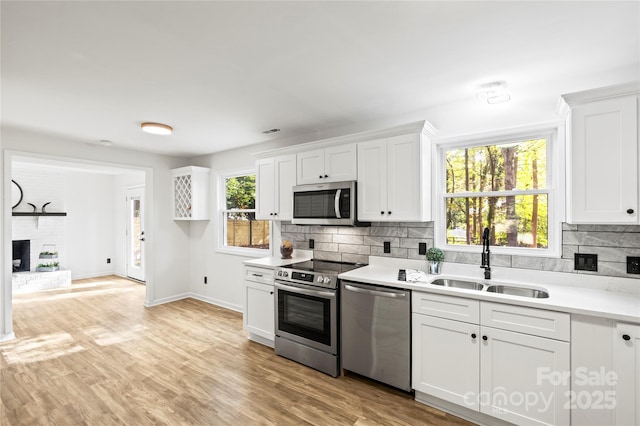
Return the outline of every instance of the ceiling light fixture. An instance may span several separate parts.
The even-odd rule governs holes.
[[[476,91],[476,97],[477,101],[481,102],[485,102],[489,104],[496,104],[506,102],[510,100],[511,98],[510,94],[504,90],[505,86],[505,82],[495,82],[483,85]]]
[[[506,93],[502,93],[497,95],[491,96],[486,99],[487,104],[497,104],[506,102],[510,101],[511,97],[510,94]]]
[[[159,123],[148,122],[144,122],[140,124],[142,130],[148,133],[159,135],[167,135],[172,134],[173,128],[167,125]]]

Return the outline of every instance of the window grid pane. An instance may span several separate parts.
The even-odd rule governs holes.
[[[224,246],[257,249],[269,249],[270,231],[270,221],[255,220],[255,175],[246,175],[225,178],[225,205],[226,209],[222,211],[225,240]]]
[[[548,212],[549,191],[547,186],[547,138],[537,138],[516,143],[458,148],[445,151],[446,173],[446,184],[444,200],[446,208],[446,244],[467,246],[480,245],[482,241],[482,232],[485,227],[490,228],[490,244],[494,246],[548,249],[549,245]]]

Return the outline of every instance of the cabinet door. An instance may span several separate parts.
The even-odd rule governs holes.
[[[173,191],[174,209],[173,214],[174,220],[187,220],[192,218],[192,175],[190,174],[173,175]]]
[[[430,188],[422,188],[420,137],[416,134],[391,137],[387,142],[388,149],[387,188],[387,217],[393,221],[423,221],[422,202],[425,190],[430,192]]]
[[[358,167],[358,180],[357,195],[358,219],[364,221],[387,221],[387,147],[386,140],[382,139],[358,144],[358,153],[357,157]]]
[[[463,406],[478,411],[479,405],[480,374],[479,369],[479,325],[443,319],[419,314],[412,314],[412,331],[413,337],[412,352],[412,387],[416,390]]]
[[[246,302],[243,320],[244,324],[244,329],[250,333],[268,340],[273,343],[275,330],[274,326],[275,322],[274,316],[275,314],[274,301],[274,289],[273,285],[262,284],[248,281],[245,281],[246,289]]]
[[[614,338],[614,367],[617,374],[617,380],[615,394],[616,402],[615,425],[640,425],[640,325],[634,324],[618,323],[616,327],[616,334]]]
[[[481,393],[480,411],[506,421],[518,424],[541,425],[568,425],[570,421],[569,397],[570,381],[570,343],[487,327],[481,327],[480,371]]]
[[[256,219],[268,220],[273,219],[273,214],[275,211],[274,201],[276,198],[275,194],[276,188],[274,165],[274,158],[268,158],[266,159],[256,160]]]
[[[323,149],[309,151],[297,154],[297,184],[300,185],[304,184],[321,183],[325,181],[324,177],[325,173],[324,166],[325,158]]]
[[[637,98],[632,96],[622,98],[600,101],[574,107],[571,112],[572,130],[570,145],[571,160],[569,221],[573,223],[633,224],[639,223],[638,200],[638,169]]]
[[[273,218],[277,220],[291,220],[293,207],[292,204],[293,197],[292,188],[296,183],[296,157],[294,153],[290,155],[276,157],[275,162],[275,205],[276,209],[273,211],[276,213]]]
[[[325,149],[324,172],[325,176],[322,181],[330,182],[357,180],[357,163],[356,158],[357,156],[355,144],[331,146]]]

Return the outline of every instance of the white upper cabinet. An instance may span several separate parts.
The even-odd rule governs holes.
[[[568,223],[609,224],[640,224],[639,203],[639,194],[638,107],[638,94],[637,85],[630,85],[562,96],[568,107],[567,126],[567,219]]]
[[[297,154],[297,185],[307,184],[337,182],[342,181],[356,180],[357,177],[356,144],[346,144],[327,147],[326,148],[308,151]]]
[[[209,203],[210,169],[202,167],[189,166],[171,170],[172,176],[173,212],[173,216],[174,220],[209,220]]]
[[[292,216],[292,188],[296,182],[296,154],[292,154],[275,157],[256,160],[256,218],[264,220],[291,220]]]
[[[394,222],[405,221],[430,221],[430,159],[431,147],[421,134],[414,133],[366,142],[358,143],[358,220],[381,222],[390,221]]]

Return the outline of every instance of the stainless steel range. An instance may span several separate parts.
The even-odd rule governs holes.
[[[276,317],[275,332],[275,353],[301,363],[336,377],[339,375],[339,309],[338,274],[366,265],[358,264],[313,260],[293,264],[276,269],[275,286],[276,291],[275,304]]]

